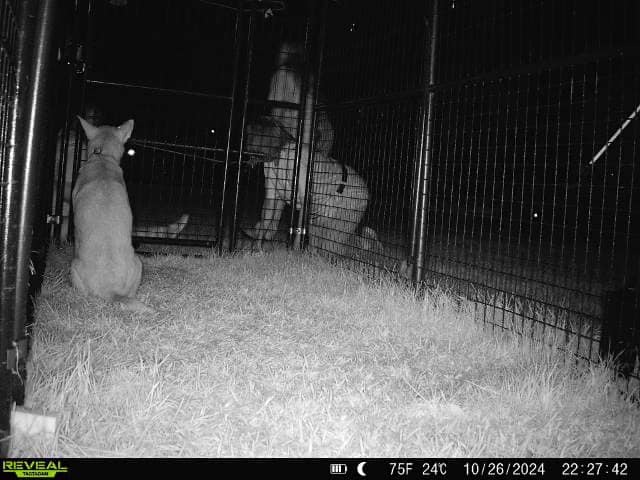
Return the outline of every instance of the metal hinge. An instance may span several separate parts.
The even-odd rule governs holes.
[[[14,372],[18,372],[18,366],[21,359],[26,359],[27,351],[27,338],[22,339],[17,341],[12,342],[12,347],[7,350],[6,360],[7,370]]]

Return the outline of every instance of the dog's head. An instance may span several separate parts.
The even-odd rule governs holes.
[[[132,134],[134,124],[134,120],[129,120],[117,127],[107,126],[96,127],[78,115],[78,118],[87,137],[88,143],[88,154],[90,158],[93,155],[100,155],[113,157],[118,164],[124,152],[124,146]]]
[[[253,163],[262,162],[274,162],[277,167],[281,149],[286,144],[295,140],[278,122],[268,117],[258,117],[254,122],[247,125],[245,130],[246,136],[246,151],[252,159]]]

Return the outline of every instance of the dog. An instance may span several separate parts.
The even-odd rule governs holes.
[[[121,303],[125,309],[142,313],[149,313],[155,310],[135,298],[142,276],[142,262],[135,253],[132,244],[132,213],[120,163],[124,150],[124,145],[131,136],[135,121],[129,120],[118,127],[108,126],[96,127],[84,119],[78,116],[88,141],[88,159],[81,168],[72,193],[75,233],[74,257],[71,263],[71,278],[73,286],[84,295],[93,295],[108,301]]]
[[[313,178],[311,196],[309,204],[309,251],[322,250],[346,256],[350,249],[357,248],[359,244],[366,250],[380,244],[374,231],[368,227],[362,228],[360,236],[356,233],[369,203],[369,191],[365,181],[351,168],[324,154],[315,153],[313,164]],[[272,240],[277,231],[278,225],[285,205],[291,203],[296,143],[282,126],[268,118],[263,118],[248,125],[246,131],[248,148],[251,154],[260,154],[263,158],[265,189],[263,205],[260,219],[253,228],[243,232],[255,240],[261,249],[263,242]],[[308,164],[309,147],[303,144],[300,156],[299,179],[295,208],[300,209],[306,196],[306,179]]]
[[[296,140],[298,134],[302,135],[298,183],[295,208],[302,210],[306,193],[306,182],[311,146],[311,134],[313,114],[313,93],[314,77],[306,71],[304,50],[300,44],[285,42],[280,47],[275,69],[270,82],[268,100],[275,102],[286,102],[299,105],[303,99],[306,103],[304,130],[298,133],[299,109],[282,106],[273,106],[268,117],[261,117],[246,127],[247,149],[250,153],[262,155],[264,174],[264,198],[260,219],[252,229],[245,230],[246,234],[256,240],[260,249],[264,240],[271,240],[275,234],[285,205],[291,203],[292,185],[294,171]],[[356,232],[363,217],[369,201],[369,191],[365,181],[352,168],[337,161],[331,155],[335,134],[333,126],[326,111],[318,111],[316,117],[313,147],[313,180],[309,215],[309,250],[314,251],[320,249],[346,256],[348,250],[362,246],[366,249],[373,245],[377,248],[380,244],[374,231],[365,226],[358,237]],[[306,98],[302,99],[302,79],[306,73],[308,89]]]
[[[132,235],[137,237],[152,238],[161,238],[176,239],[188,224],[190,218],[190,214],[184,212],[175,222],[165,225],[158,225],[150,222],[139,220],[134,224],[133,228]]]
[[[260,220],[253,229],[245,230],[246,234],[257,240],[260,248],[263,240],[271,240],[275,234],[285,204],[290,203],[291,183],[294,173],[291,147],[298,136],[298,125],[299,109],[283,106],[275,106],[270,109],[269,116],[261,117],[247,126],[247,149],[253,153],[251,163],[255,163],[255,153],[262,155],[265,183],[265,193]],[[300,44],[284,42],[279,49],[275,70],[271,78],[267,100],[274,102],[285,102],[300,105],[302,99],[302,81],[306,71],[304,50]],[[306,187],[305,183],[310,145],[310,137],[312,117],[312,89],[309,88],[305,101],[307,105],[304,131],[300,133],[303,139],[298,192],[298,210],[302,207],[301,202],[304,198]],[[314,151],[328,160],[334,141],[334,130],[326,112],[319,112],[315,134]],[[310,88],[314,83],[313,75],[309,75],[307,81]]]
[[[84,165],[88,159],[87,148],[87,142],[77,128],[70,128],[66,151],[62,149],[63,139],[62,131],[58,134],[56,152],[56,179],[63,173],[64,181],[62,190],[58,193],[58,184],[54,184],[52,203],[54,207],[58,195],[62,194],[62,207],[60,218],[60,240],[63,244],[69,241],[71,225],[70,221],[74,163],[77,154],[79,158],[79,166]],[[160,225],[144,220],[139,219],[134,222],[132,235],[139,237],[176,239],[188,223],[190,217],[189,213],[184,213],[174,222],[167,225]],[[102,112],[95,106],[90,104],[86,106],[84,119],[94,126],[102,126],[103,118]],[[65,159],[64,165],[61,158]]]

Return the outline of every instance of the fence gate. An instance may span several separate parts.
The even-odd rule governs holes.
[[[57,187],[53,200],[53,217],[59,218],[59,238],[66,239],[72,232],[70,198],[73,174],[86,157],[83,134],[79,129],[75,114],[85,115],[95,124],[118,124],[132,117],[135,122],[129,153],[123,160],[122,165],[134,216],[134,239],[147,243],[172,243],[186,245],[233,247],[236,237],[250,243],[252,230],[259,219],[264,196],[263,155],[240,155],[241,148],[251,148],[250,142],[243,134],[244,125],[270,111],[269,84],[281,50],[288,44],[296,45],[304,59],[311,45],[309,19],[313,2],[192,1],[187,6],[177,0],[128,0],[124,2],[101,0],[80,0],[77,4],[73,34],[69,50],[70,68],[68,88],[69,103],[65,126],[60,129],[58,148]],[[304,102],[284,102],[279,103],[289,113],[305,107]],[[287,225],[294,214],[289,208],[279,228],[286,238]],[[141,34],[139,25],[154,24],[154,35]]]
[[[83,115],[96,124],[118,125],[130,118],[136,122],[122,165],[134,216],[134,237],[146,243],[175,243],[210,246],[218,243],[224,195],[238,159],[232,131],[233,114],[237,105],[239,58],[246,23],[236,1],[220,2],[193,1],[186,7],[183,2],[168,0],[130,0],[122,2],[95,0],[77,1],[74,35],[71,45],[71,60],[74,65],[70,72],[67,123],[60,133],[58,163],[58,193],[54,205],[59,215],[63,239],[73,231],[69,224],[72,173],[86,157],[84,136],[74,115]],[[153,23],[154,29],[138,27]]]

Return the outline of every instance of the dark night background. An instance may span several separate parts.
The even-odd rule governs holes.
[[[599,262],[628,253],[629,245],[638,241],[638,181],[636,153],[639,120],[635,120],[592,168],[586,164],[640,102],[637,22],[640,18],[640,7],[636,1],[598,2],[571,0],[559,2],[494,0],[480,1],[441,1],[435,75],[429,223],[435,237],[445,230],[476,238],[490,237],[579,250],[598,250]],[[184,145],[170,153],[142,148],[125,166],[133,202],[144,197],[144,203],[217,205],[221,188],[221,154],[198,148],[221,149],[226,145],[233,74],[236,15],[232,8],[237,2],[149,0],[129,0],[126,6],[115,6],[106,0],[96,0],[86,28],[88,80],[203,93],[210,96],[184,95],[88,82],[85,101],[98,104],[112,123],[131,117],[136,119],[135,138]],[[410,230],[414,165],[418,157],[423,93],[427,75],[429,1],[340,0],[328,2],[326,37],[321,80],[322,108],[328,111],[337,133],[333,157],[353,166],[367,181],[373,195],[366,221],[380,231],[393,231],[406,238]],[[263,105],[280,41],[304,41],[306,16],[315,12],[316,2],[288,1],[284,10],[267,19],[259,13],[254,19],[248,119],[264,111]],[[245,210],[254,215],[261,203],[261,171],[242,167],[239,187]],[[316,38],[312,33],[310,61],[317,60]]]

